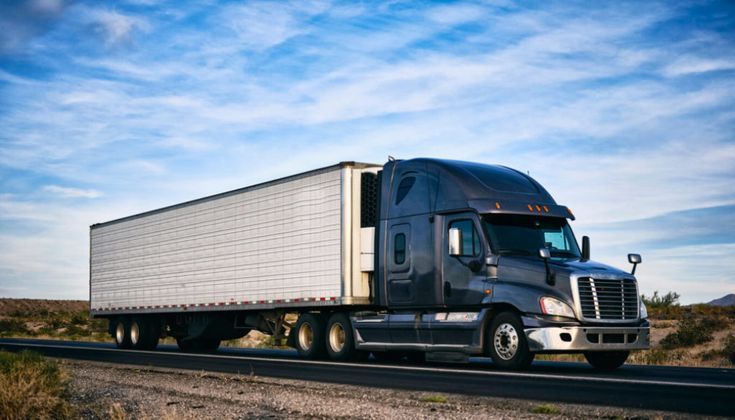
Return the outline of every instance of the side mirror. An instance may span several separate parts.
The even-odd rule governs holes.
[[[485,258],[485,264],[488,266],[493,266],[498,267],[499,257],[498,255],[490,255]]]
[[[640,254],[628,254],[628,259],[629,263],[633,264],[633,266],[631,274],[633,275],[635,274],[636,266],[641,263],[642,263],[642,258]]]
[[[463,254],[462,245],[462,231],[458,228],[450,228],[448,233],[449,255],[452,256],[459,256]]]
[[[547,248],[540,248],[538,252],[539,253],[539,257],[545,260],[551,258],[551,254],[549,249]]]
[[[581,260],[584,261],[588,261],[590,258],[590,240],[588,236],[583,236],[582,241],[582,251]]]

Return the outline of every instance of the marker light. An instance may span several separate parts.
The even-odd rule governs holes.
[[[559,316],[571,318],[575,318],[574,313],[570,306],[558,299],[550,297],[542,297],[540,300],[540,306],[542,314]]]
[[[529,210],[529,211],[533,212],[533,208],[531,204],[528,204],[527,206]]]
[[[498,202],[496,202],[495,205],[496,209],[501,209],[500,203]]]

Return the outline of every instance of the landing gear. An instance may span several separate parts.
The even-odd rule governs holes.
[[[530,352],[528,346],[522,323],[519,317],[514,312],[502,312],[494,317],[490,327],[487,331],[486,340],[486,348],[495,365],[503,369],[518,370],[529,368],[534,358],[534,354]]]
[[[629,356],[629,351],[603,351],[601,352],[585,352],[584,355],[589,364],[599,370],[613,370],[623,365]]]

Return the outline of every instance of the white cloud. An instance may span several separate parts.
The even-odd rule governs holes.
[[[685,56],[680,58],[668,65],[663,70],[663,74],[669,77],[673,77],[689,75],[716,71],[731,70],[735,69],[735,60],[729,59],[723,59],[719,58],[715,59],[709,59],[692,56]]]
[[[47,185],[43,187],[43,191],[59,196],[63,198],[97,198],[103,195],[99,191],[92,189],[82,189],[70,187],[65,187],[54,185]]]

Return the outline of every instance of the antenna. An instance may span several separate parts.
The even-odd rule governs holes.
[[[393,156],[389,155],[388,156],[388,160],[391,162],[395,161],[395,158]]]

